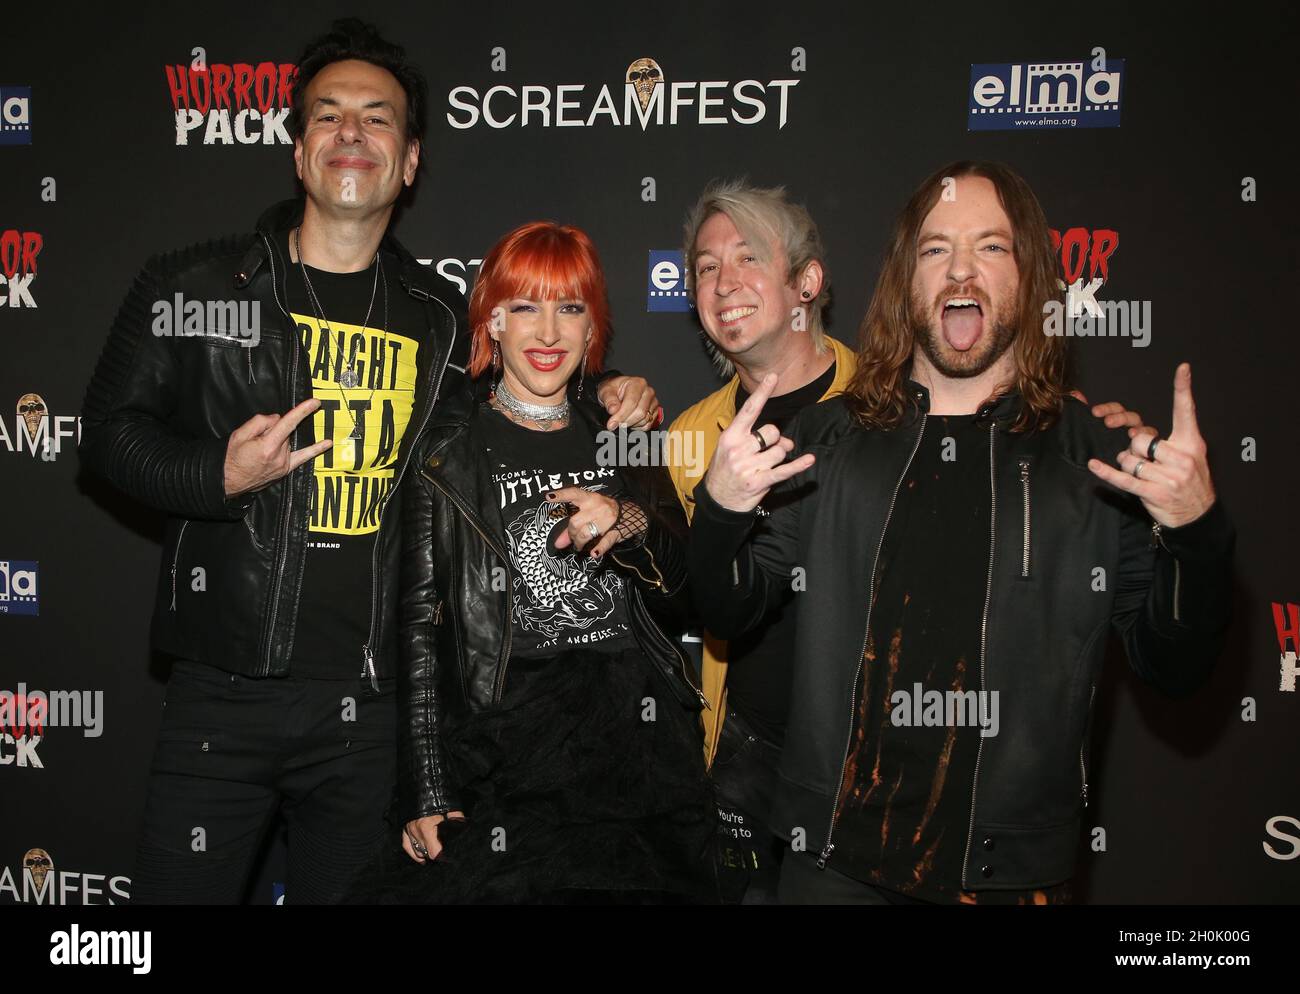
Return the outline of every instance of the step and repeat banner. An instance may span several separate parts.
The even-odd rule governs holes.
[[[1167,434],[1176,363],[1189,360],[1218,492],[1239,528],[1234,627],[1210,684],[1187,701],[1168,701],[1139,683],[1113,645],[1095,706],[1093,765],[1076,891],[1083,902],[1289,902],[1300,896],[1300,633],[1297,561],[1296,201],[1290,145],[1296,89],[1288,74],[1295,26],[1278,13],[1234,6],[1230,24],[1185,11],[1176,23],[1113,7],[871,5],[851,14],[836,4],[480,5],[434,2],[372,2],[361,13],[419,61],[430,81],[429,138],[415,192],[396,219],[398,236],[419,259],[467,291],[486,250],[506,229],[535,218],[575,224],[590,232],[608,269],[615,333],[611,364],[648,377],[673,415],[718,386],[682,285],[683,214],[710,179],[741,176],[786,187],[822,227],[832,284],[831,334],[853,344],[896,213],[920,178],[954,158],[1004,159],[1029,179],[1047,211],[1071,308],[1112,317],[1111,334],[1074,339],[1079,384],[1091,401],[1122,400]],[[147,633],[159,568],[162,517],[80,472],[77,455],[83,394],[113,316],[146,257],[222,234],[248,232],[264,207],[295,192],[288,118],[297,55],[346,5],[222,7],[138,3],[71,18],[56,4],[32,7],[0,34],[0,750],[0,904],[119,904],[130,901],[135,841],[169,662],[151,652]],[[269,904],[283,894],[283,849],[274,831],[249,900]],[[27,702],[45,699],[42,722],[28,722]]]

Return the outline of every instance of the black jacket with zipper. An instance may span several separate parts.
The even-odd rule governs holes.
[[[1079,402],[1067,398],[1060,420],[1043,431],[1011,432],[1020,401],[1013,393],[983,407],[979,414],[987,429],[992,512],[987,586],[981,633],[980,688],[999,693],[999,733],[981,738],[971,791],[969,822],[957,843],[965,847],[962,886],[966,889],[1020,889],[1052,885],[1072,877],[1087,791],[1087,758],[1092,702],[1112,625],[1137,675],[1172,696],[1186,695],[1203,683],[1222,648],[1229,618],[1232,527],[1217,502],[1202,518],[1179,529],[1156,529],[1139,501],[1102,484],[1086,467],[1091,456],[1108,463],[1130,442],[1124,429],[1107,429]],[[717,636],[729,639],[753,626],[802,568],[790,713],[771,824],[833,867],[835,810],[853,723],[857,675],[863,659],[878,553],[902,481],[926,427],[929,398],[926,389],[910,381],[914,413],[896,430],[868,430],[856,422],[842,397],[803,411],[788,430],[797,454],[812,451],[817,462],[780,488],[799,499],[785,501],[769,515],[728,511],[697,485],[690,549],[691,582],[704,623]]]
[[[483,394],[464,387],[444,398],[422,442],[404,494],[399,632],[401,667],[398,677],[398,789],[392,819],[400,823],[457,809],[461,804],[445,763],[441,734],[464,716],[492,708],[502,701],[510,663],[512,567],[506,548],[506,534],[483,445],[474,428]],[[648,511],[648,529],[640,541],[614,547],[607,555],[628,581],[630,622],[637,641],[680,706],[698,711],[704,703],[693,666],[680,646],[679,634],[687,629],[690,613],[685,546],[687,524],[669,476],[662,467],[619,467],[626,496]],[[603,412],[594,404],[582,400],[572,405],[573,416],[584,419],[595,432],[603,431]]]
[[[259,490],[227,499],[224,493],[224,463],[230,434],[255,414],[283,413],[312,396],[307,356],[285,307],[288,265],[277,236],[301,222],[303,202],[291,199],[266,210],[252,235],[227,238],[152,258],[142,270],[117,315],[87,392],[82,412],[82,464],[130,496],[168,514],[152,630],[156,649],[248,676],[285,676],[292,653],[309,520],[310,463]],[[460,380],[464,347],[465,300],[452,284],[415,260],[389,233],[382,246],[399,257],[399,289],[415,300],[426,318],[424,325],[403,330],[420,342],[420,363],[412,419],[399,450],[394,490],[405,472],[422,427],[428,422],[444,378]],[[340,650],[355,654],[356,673],[374,680],[396,674],[395,628],[399,517],[384,502],[369,576],[357,584],[371,609],[368,643]],[[186,301],[231,301],[255,304],[261,339],[252,347],[231,336],[161,337],[152,332],[154,302],[171,303],[177,293]],[[290,438],[294,450],[305,445],[311,425],[303,423]],[[205,572],[203,584],[191,580],[197,567]]]

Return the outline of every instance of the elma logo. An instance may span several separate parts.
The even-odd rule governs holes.
[[[34,561],[10,561],[0,560],[0,614],[25,615],[34,616],[38,615],[38,563]]]
[[[647,312],[687,312],[692,308],[686,295],[683,253],[679,248],[672,250],[649,250]]]
[[[1101,58],[1087,61],[1016,64],[972,64],[968,97],[968,130],[992,130],[1022,128],[1118,127],[1120,123],[1120,99],[1124,60]]]
[[[28,145],[32,144],[30,112],[31,86],[0,85],[0,145]]]

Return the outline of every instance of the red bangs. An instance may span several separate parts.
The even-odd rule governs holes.
[[[481,265],[470,297],[469,312],[472,340],[469,374],[475,378],[490,366],[492,343],[489,332],[493,308],[514,297],[526,297],[538,300],[577,299],[584,301],[594,329],[587,351],[587,371],[600,372],[610,332],[610,320],[605,277],[593,243],[582,229],[545,222],[531,222],[510,231],[491,248]]]

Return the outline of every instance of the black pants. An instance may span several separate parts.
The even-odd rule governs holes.
[[[746,904],[777,904],[777,884],[784,855],[789,844],[767,828],[781,748],[760,736],[735,710],[729,710],[723,725],[711,772],[716,792],[721,825],[719,877],[725,901]]]
[[[384,813],[391,799],[395,772],[395,680],[382,680],[378,697],[363,680],[253,679],[194,662],[177,661],[167,688],[162,724],[152,764],[133,886],[134,903],[232,904],[241,901],[258,850],[277,811],[286,817],[289,845],[285,903],[336,903],[384,834]]]

